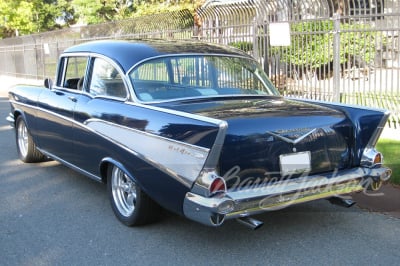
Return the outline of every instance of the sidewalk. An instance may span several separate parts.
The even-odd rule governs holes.
[[[42,80],[31,79],[23,78],[19,78],[1,75],[0,76],[0,97],[8,97],[8,92],[10,88],[11,87],[18,84],[41,85],[42,85],[44,81]]]

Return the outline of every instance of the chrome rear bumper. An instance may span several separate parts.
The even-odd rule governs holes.
[[[255,214],[280,209],[288,206],[294,204],[346,194],[353,192],[360,191],[370,186],[371,182],[378,182],[389,179],[391,174],[391,170],[385,167],[375,168],[374,169],[361,167],[323,175],[307,176],[295,179],[291,179],[270,184],[260,185],[256,187],[239,189],[210,197],[205,197],[189,192],[186,195],[184,202],[183,210],[186,217],[209,226],[219,226],[227,219],[249,216]]]

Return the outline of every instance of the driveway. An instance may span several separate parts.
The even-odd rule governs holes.
[[[266,222],[261,229],[254,232],[234,221],[229,221],[221,228],[212,228],[201,225],[170,213],[165,212],[161,221],[148,226],[129,228],[121,224],[114,216],[109,205],[105,186],[76,173],[54,161],[37,164],[23,164],[18,160],[15,146],[14,133],[5,120],[9,110],[9,105],[6,98],[0,98],[0,265],[186,265],[301,265],[342,265],[361,264],[397,265],[400,260],[399,244],[400,228],[400,220],[387,215],[365,211],[356,207],[347,209],[333,205],[324,200],[293,206],[283,210],[263,214],[255,217]]]

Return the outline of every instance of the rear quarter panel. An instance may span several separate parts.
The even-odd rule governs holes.
[[[11,113],[13,113],[15,119],[20,115],[22,115],[32,136],[35,141],[36,137],[36,120],[38,101],[40,95],[45,89],[44,87],[36,86],[18,85],[10,89],[9,94],[9,99],[11,107]]]
[[[305,102],[309,102],[334,109],[342,112],[346,115],[353,125],[353,144],[353,152],[354,150],[353,163],[352,161],[353,166],[359,166],[364,149],[371,146],[374,147],[388,119],[390,112],[382,109],[377,109],[360,106],[350,105],[345,105],[336,103],[311,101],[305,100]]]
[[[200,172],[215,141],[219,130],[218,121],[207,121],[207,118],[145,105],[139,105],[111,99],[95,98],[83,95],[78,100],[74,117],[75,121],[74,128],[75,139],[74,143],[76,156],[73,164],[96,176],[100,176],[100,166],[103,161],[107,161],[120,163],[132,176],[146,193],[163,207],[178,213],[182,213],[182,207],[185,194],[189,191]],[[196,159],[197,155],[193,154],[197,150],[206,157]]]

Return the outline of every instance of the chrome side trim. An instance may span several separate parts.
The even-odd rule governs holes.
[[[190,192],[186,194],[184,202],[183,209],[185,216],[195,221],[211,226],[216,226],[220,225],[213,222],[215,217],[227,219],[232,219],[284,208],[294,204],[346,194],[366,189],[372,181],[385,179],[391,173],[390,169],[382,167],[373,169],[361,167],[323,175],[306,176],[301,178],[285,180],[271,184],[261,184],[257,186],[240,188],[221,194],[211,197],[207,197]],[[226,206],[230,206],[230,211],[226,213]]]
[[[40,111],[65,120],[66,121],[77,124],[77,122],[71,118],[61,115],[52,111],[47,110],[33,105],[29,105],[24,103],[18,102],[14,100],[10,100],[10,102],[16,105],[21,106],[27,107],[35,110]]]
[[[375,147],[376,144],[381,134],[388,119],[390,115],[390,112],[388,111],[386,111],[378,126],[371,137],[367,145],[367,147]]]
[[[220,155],[225,139],[226,134],[228,127],[228,123],[225,121],[221,120],[219,124],[219,130],[215,141],[211,149],[211,151],[204,166],[204,169],[215,169],[217,166]]]
[[[345,104],[334,102],[325,101],[319,100],[305,99],[290,97],[284,97],[284,98],[295,101],[306,102],[310,103],[328,105],[342,107],[349,107],[357,109],[369,110],[371,111],[386,112],[384,113],[389,112],[385,109],[377,108],[359,105],[351,104]]]
[[[216,125],[220,125],[220,124],[225,122],[225,121],[218,119],[213,118],[199,115],[176,110],[159,107],[147,104],[138,103],[134,102],[126,102],[125,104],[131,105],[151,110],[157,111],[174,115],[188,118]]]
[[[134,131],[138,134],[143,134],[143,136],[158,138],[167,142],[170,141],[174,146],[170,146],[184,151],[186,146],[190,149],[199,150],[201,154],[205,154],[205,158],[196,158],[198,159],[205,160],[201,166],[196,165],[194,173],[198,170],[197,176],[191,175],[189,178],[180,174],[182,171],[176,171],[181,166],[177,165],[182,162],[178,160],[172,169],[164,165],[154,159],[143,154],[136,149],[132,150],[132,147],[125,145],[125,140],[132,140],[132,136],[117,141],[108,135],[102,134],[87,125],[87,121],[96,121],[96,119],[87,120],[86,124],[78,122],[71,118],[66,117],[51,111],[35,106],[25,104],[20,102],[12,101],[14,104],[28,107],[63,119],[73,124],[78,127],[82,127],[108,140],[150,164],[161,171],[169,175],[181,183],[188,187],[191,187],[196,179],[200,174],[201,169],[204,165],[208,156],[209,149],[192,145],[185,143],[172,140],[148,133],[140,131]],[[193,119],[216,125],[226,123],[224,121],[191,114],[147,105],[143,105],[129,102],[123,104],[130,104],[134,106],[141,106],[145,108],[151,109]],[[193,170],[188,166],[184,171],[192,172]],[[147,141],[148,145],[152,145],[152,141]],[[159,156],[161,155],[158,151],[155,156]],[[106,121],[98,120],[99,121],[106,123]],[[123,128],[121,125],[115,125]],[[125,129],[134,130],[129,128]],[[148,149],[148,146],[144,148]]]
[[[208,197],[210,192],[209,189],[214,179],[218,177],[217,168],[216,170],[219,160],[219,159],[223,145],[228,127],[228,123],[225,121],[221,121],[219,125],[219,130],[215,141],[207,159],[201,172],[193,186],[191,191],[197,194]]]
[[[183,178],[185,184],[189,187],[199,175],[207,158],[209,153],[209,149],[169,139],[141,131],[105,121],[97,119],[90,119],[84,122],[86,127],[90,128],[98,134],[109,139],[118,144],[134,152],[140,157],[156,166],[159,168],[165,168],[169,174],[174,173]]]
[[[52,154],[42,149],[38,148],[37,148],[41,153],[50,158],[61,163],[66,166],[98,182],[102,182],[102,178],[90,173],[90,172],[84,170]]]

